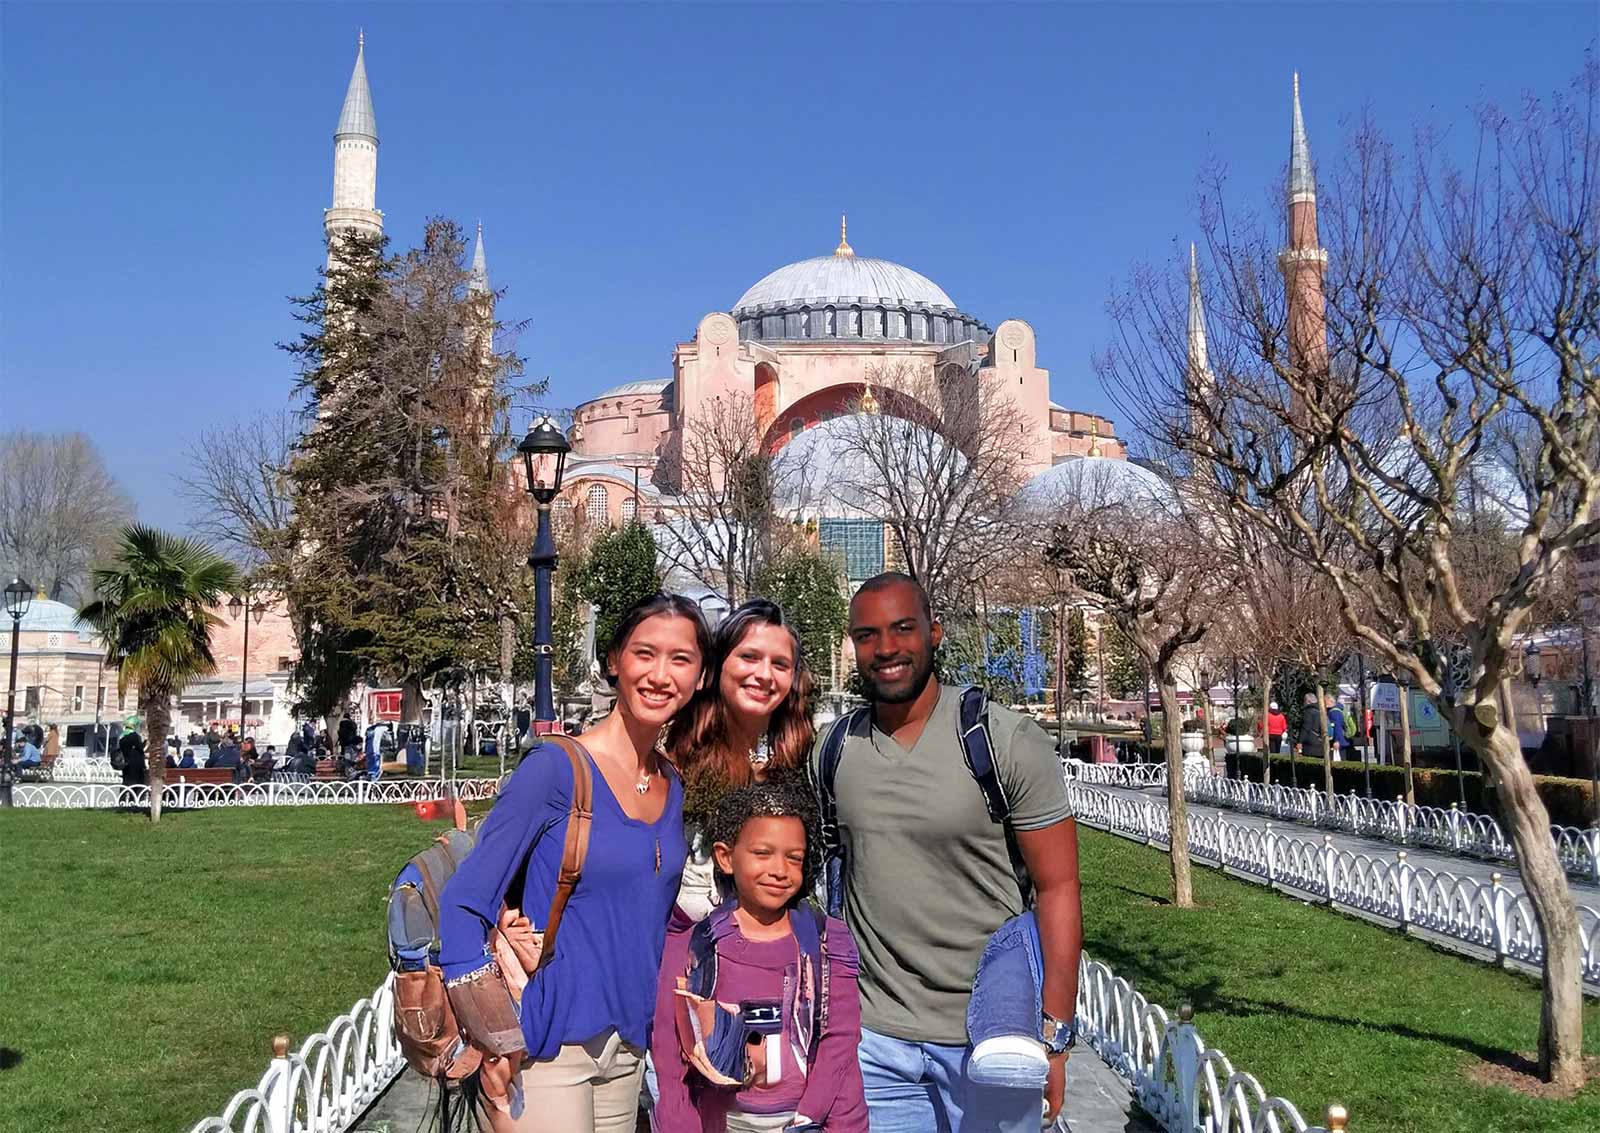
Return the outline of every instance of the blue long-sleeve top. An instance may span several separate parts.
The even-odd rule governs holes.
[[[643,1049],[647,1044],[665,938],[687,851],[682,820],[682,786],[665,766],[670,796],[661,817],[651,824],[626,815],[591,758],[594,812],[584,869],[562,916],[553,960],[529,980],[521,1001],[521,1023],[531,1057],[552,1058],[563,1043],[583,1042],[613,1027],[623,1040]],[[531,751],[501,790],[471,852],[442,890],[440,914],[440,964],[448,981],[489,965],[488,935],[524,860],[528,865],[520,896],[522,911],[538,929],[547,917],[557,881],[573,787],[572,769],[566,754],[552,745]]]

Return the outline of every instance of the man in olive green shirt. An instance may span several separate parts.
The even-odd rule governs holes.
[[[920,585],[905,575],[886,573],[863,584],[851,604],[849,631],[872,711],[845,739],[834,782],[839,832],[845,851],[845,919],[859,946],[863,1031],[860,1058],[873,1133],[1038,1133],[1041,1103],[1038,1093],[976,1086],[965,1078],[967,1006],[981,954],[991,933],[1024,908],[1002,826],[991,820],[980,788],[964,760],[958,728],[960,690],[933,681],[933,653],[943,635]],[[1043,996],[1045,1023],[1070,1023],[1074,1014],[1081,934],[1076,832],[1058,758],[1038,725],[1001,707],[989,708],[995,767],[1009,806],[1009,820],[1037,894],[1035,906],[1046,969]],[[1051,1118],[1061,1105],[1065,1054],[1053,1057],[1044,1099]]]

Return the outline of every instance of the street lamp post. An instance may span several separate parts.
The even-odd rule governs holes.
[[[540,736],[557,730],[553,699],[552,576],[559,562],[551,525],[551,506],[560,489],[566,457],[571,448],[567,439],[549,416],[545,416],[533,425],[518,446],[524,465],[528,491],[535,501],[537,518],[535,538],[529,561],[535,572],[535,693],[532,731]]]
[[[1360,714],[1359,731],[1361,742],[1364,788],[1365,796],[1370,799],[1372,795],[1370,760],[1370,749],[1372,738],[1367,722],[1368,718],[1366,675],[1363,655],[1358,651],[1356,655],[1358,670],[1358,706]]]
[[[236,593],[228,604],[229,615],[237,621],[243,612],[243,639],[241,661],[241,697],[239,715],[239,738],[241,745],[245,737],[246,721],[246,704],[248,673],[249,628],[253,611],[254,619],[259,625],[265,611],[254,597],[252,585],[247,580],[243,588],[243,599]],[[160,737],[160,741],[165,745],[166,737]]]
[[[33,594],[32,585],[19,577],[15,577],[4,589],[5,609],[12,619],[8,696],[3,742],[0,746],[0,807],[12,807],[13,757],[12,739],[15,713],[15,694],[19,653],[20,623],[30,608]]]

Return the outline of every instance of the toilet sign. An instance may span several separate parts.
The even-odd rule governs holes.
[[[1398,685],[1391,682],[1379,682],[1374,685],[1370,703],[1371,708],[1378,711],[1394,712],[1398,713],[1400,709],[1400,694]]]

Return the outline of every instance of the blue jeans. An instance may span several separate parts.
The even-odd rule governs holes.
[[[871,1133],[1039,1133],[1042,1123],[1042,1096],[1039,1091],[980,1087],[967,1080],[966,1071],[967,1047],[909,1041],[886,1036],[864,1027],[858,1050]]]

